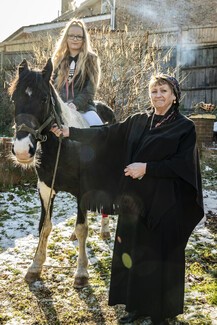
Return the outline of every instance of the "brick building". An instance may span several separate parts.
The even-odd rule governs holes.
[[[141,27],[151,30],[154,28],[168,28],[175,27],[184,28],[192,26],[207,26],[216,25],[217,5],[216,0],[211,0],[206,3],[202,0],[153,0],[133,0],[135,1],[127,0],[124,1],[120,0],[116,0],[116,4],[117,28],[121,28],[123,24],[129,24],[133,26],[140,22]]]
[[[138,27],[138,23],[141,28],[150,30],[160,28],[180,27],[179,28],[194,26],[207,26],[216,25],[216,17],[217,11],[216,0],[209,0],[208,4],[201,0],[140,0],[86,0],[77,8],[70,10],[70,3],[73,1],[67,0],[63,1],[64,3],[68,3],[68,10],[65,10],[62,16],[58,17],[56,21],[60,21],[64,19],[70,19],[72,15],[85,18],[98,16],[107,14],[112,16],[113,14],[114,23],[113,27],[117,29],[123,29],[126,24],[130,30]],[[104,24],[102,19],[100,24]],[[105,24],[109,24],[107,20]]]

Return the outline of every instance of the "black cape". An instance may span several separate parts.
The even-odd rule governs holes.
[[[179,112],[174,121],[149,130],[150,118],[147,113],[132,115],[123,122],[110,126],[81,130],[70,127],[70,138],[82,142],[81,151],[81,190],[84,207],[91,209],[98,209],[102,207],[109,213],[119,213],[112,265],[109,305],[125,304],[127,311],[137,310],[142,314],[149,315],[156,321],[169,317],[173,317],[183,312],[184,288],[184,273],[185,265],[184,250],[191,232],[204,215],[203,206],[200,170],[196,144],[196,136],[194,123]],[[147,174],[140,180],[124,176],[124,167],[133,162],[147,162]]]

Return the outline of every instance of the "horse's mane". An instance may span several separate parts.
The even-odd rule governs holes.
[[[18,78],[18,74],[12,81],[8,89],[8,93],[11,97],[12,96],[17,86]]]
[[[59,105],[61,111],[61,115],[64,125],[76,127],[81,128],[86,128],[90,126],[80,113],[76,110],[76,106],[72,103],[71,102],[70,107],[67,103],[63,102],[61,98],[57,92],[53,85],[51,85],[52,88],[56,98],[56,100]]]

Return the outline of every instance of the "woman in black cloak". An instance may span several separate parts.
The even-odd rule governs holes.
[[[200,169],[196,144],[196,138],[195,127],[192,121],[179,112],[180,88],[176,79],[172,76],[161,74],[151,78],[149,86],[149,92],[152,108],[144,113],[138,113],[115,125],[83,129],[67,128],[63,126],[61,130],[54,126],[51,130],[58,136],[62,134],[81,143],[81,190],[83,194],[83,205],[90,210],[103,208],[108,214],[119,213],[112,264],[109,298],[109,305],[124,304],[128,313],[118,321],[122,324],[132,322],[142,316],[151,316],[153,324],[164,325],[169,324],[168,319],[183,313],[185,268],[185,248],[192,231],[204,215],[203,206]]]

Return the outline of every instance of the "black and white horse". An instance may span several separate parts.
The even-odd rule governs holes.
[[[61,141],[49,130],[53,122],[81,128],[85,128],[89,126],[80,113],[73,109],[68,107],[61,99],[55,90],[50,80],[53,68],[50,58],[41,71],[33,70],[29,69],[27,61],[24,59],[18,68],[17,76],[13,81],[9,90],[15,106],[15,137],[12,151],[16,162],[24,166],[34,165],[38,178],[38,189],[41,202],[41,215],[39,227],[40,237],[33,262],[29,268],[25,278],[27,282],[32,282],[40,278],[43,266],[46,259],[46,254],[48,238],[52,228],[51,216],[54,199],[59,190],[69,192],[77,198],[78,210],[74,233],[78,240],[79,251],[78,253],[77,268],[75,275],[74,286],[80,288],[88,284],[88,260],[86,252],[86,240],[88,232],[87,211],[82,210],[80,204],[81,195],[79,185],[79,143],[65,139]],[[113,112],[109,107],[97,103],[98,110],[97,111],[104,121],[113,122],[115,120]],[[109,222],[108,218],[102,218],[101,231],[101,235],[105,238],[110,236],[108,224]]]

